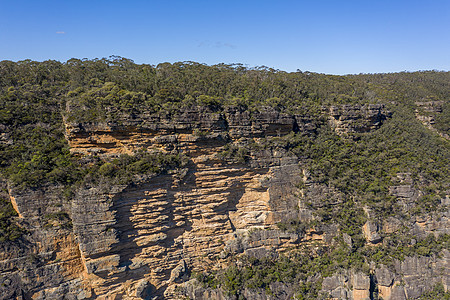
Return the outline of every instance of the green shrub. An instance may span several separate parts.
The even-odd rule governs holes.
[[[3,197],[0,197],[0,242],[14,241],[21,237],[23,233],[25,233],[24,229],[17,225],[13,218],[18,215],[12,206],[10,201]]]

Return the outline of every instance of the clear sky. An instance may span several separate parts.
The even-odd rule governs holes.
[[[50,59],[62,61],[72,58],[99,58],[117,55],[132,59],[138,63],[158,64],[162,62],[193,61],[209,64],[224,63],[241,63],[251,66],[267,66],[286,71],[298,70],[334,74],[390,72],[438,69],[450,70],[450,0],[311,0],[307,1],[199,0],[118,1],[84,0],[47,1],[43,0],[0,0],[0,60],[19,60],[30,59],[40,61]]]

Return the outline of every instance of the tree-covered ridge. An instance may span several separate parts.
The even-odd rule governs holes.
[[[436,99],[444,99],[449,92],[448,82],[449,72],[427,71],[423,72],[340,76],[301,72],[289,73],[265,67],[248,68],[240,64],[209,66],[193,62],[163,63],[156,66],[135,64],[130,60],[118,57],[111,57],[110,59],[84,60],[72,59],[64,63],[53,61],[38,62],[26,61],[15,63],[8,61],[0,62],[0,84],[2,88],[16,87],[25,84],[49,86],[61,88],[63,93],[80,88],[85,91],[91,87],[111,81],[122,90],[145,93],[149,97],[165,102],[182,102],[189,99],[188,95],[196,99],[201,95],[231,100],[238,97],[245,104],[263,103],[270,98],[280,98],[284,107],[309,98],[320,104],[330,102],[334,104],[377,101],[376,98],[385,97],[390,93],[402,94],[410,102],[429,97]]]

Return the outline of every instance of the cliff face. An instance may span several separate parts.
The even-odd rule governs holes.
[[[270,112],[260,115],[252,123],[244,111],[230,111],[231,118],[225,120],[223,115],[195,110],[185,112],[174,120],[169,121],[163,117],[156,119],[143,117],[120,125],[88,124],[67,124],[67,137],[73,153],[113,156],[120,153],[130,153],[143,147],[168,151],[182,151],[191,159],[186,169],[176,170],[171,174],[157,176],[143,183],[133,186],[105,185],[78,190],[70,203],[64,202],[61,187],[53,186],[18,193],[12,190],[13,203],[23,221],[33,228],[33,235],[29,242],[33,247],[21,258],[5,255],[4,264],[16,264],[8,277],[17,280],[9,280],[5,286],[9,296],[22,294],[39,299],[61,298],[70,295],[84,298],[120,295],[131,298],[146,298],[149,294],[162,295],[167,286],[187,277],[187,269],[205,270],[216,266],[220,256],[226,256],[228,250],[251,251],[266,246],[278,247],[296,242],[298,237],[275,230],[252,242],[241,242],[250,229],[274,229],[274,225],[287,215],[292,215],[292,204],[297,202],[295,184],[301,174],[297,160],[282,153],[258,153],[252,165],[222,161],[218,154],[226,143],[239,137],[245,139],[289,133],[298,127],[295,117]],[[18,258],[28,264],[29,257],[36,257],[40,266],[35,273],[25,275],[17,263]],[[73,230],[62,228],[59,216],[71,222]],[[34,273],[35,264],[26,267]],[[143,126],[137,130],[135,123]],[[240,242],[239,247],[235,245],[238,238]]]
[[[439,131],[435,128],[436,122],[436,118],[443,113],[443,107],[446,103],[443,101],[419,101],[415,102],[416,108],[415,113],[418,120],[422,122],[422,124],[431,130],[437,133],[442,137],[446,139],[450,139],[448,133]],[[448,123],[446,128],[448,131]]]
[[[1,243],[1,275],[2,285],[0,294],[2,299],[29,299],[33,298],[42,299],[62,298],[66,295],[90,295],[84,293],[84,284],[81,275],[84,268],[80,254],[79,245],[71,229],[71,220],[69,215],[63,211],[70,210],[70,203],[65,202],[62,195],[63,189],[58,186],[45,186],[39,189],[17,192],[10,190],[10,194],[15,196],[11,199],[19,214],[19,223],[28,230],[28,234],[17,243]]]
[[[391,116],[391,113],[385,109],[384,105],[372,104],[374,105],[354,105],[332,106],[328,109],[330,125],[333,127],[338,134],[361,132],[367,132],[379,128],[386,119]]]
[[[88,275],[97,278],[94,290],[96,295],[117,294],[138,297],[146,293],[161,294],[166,290],[166,296],[170,297],[171,290],[165,288],[188,276],[187,269],[201,271],[220,266],[219,261],[227,256],[230,251],[248,253],[269,247],[281,248],[298,242],[299,236],[280,232],[275,225],[286,217],[296,218],[298,214],[293,208],[298,201],[295,196],[298,191],[295,185],[299,180],[301,171],[296,158],[283,153],[268,151],[254,154],[250,164],[223,161],[219,155],[224,149],[225,144],[231,141],[239,141],[272,135],[283,135],[303,127],[313,126],[306,123],[299,126],[294,116],[283,115],[274,111],[262,113],[251,120],[249,114],[235,109],[221,114],[198,110],[187,111],[171,120],[164,118],[148,120],[147,116],[138,116],[131,122],[122,122],[120,131],[110,125],[88,126],[67,125],[67,137],[73,153],[89,153],[93,150],[105,156],[131,152],[142,147],[167,151],[181,151],[189,157],[190,161],[186,169],[176,170],[173,174],[161,175],[139,185],[81,191],[76,197],[72,210],[74,233],[80,243],[81,256],[85,262]],[[264,230],[265,235],[249,241],[248,232],[255,229]],[[135,124],[141,124],[137,130]],[[134,279],[127,283],[127,278]]]
[[[311,180],[300,158],[281,147],[260,147],[262,138],[276,138],[295,133],[309,135],[314,134],[319,121],[310,116],[282,114],[270,108],[250,114],[247,110],[231,107],[219,112],[206,108],[193,107],[174,115],[157,115],[146,113],[123,115],[113,122],[95,123],[66,123],[66,137],[72,153],[81,156],[98,156],[106,160],[121,154],[132,154],[141,148],[171,153],[181,153],[189,159],[186,166],[167,173],[144,178],[131,185],[119,185],[106,181],[94,186],[79,187],[70,200],[64,200],[64,187],[51,185],[23,191],[11,189],[9,193],[13,204],[29,233],[21,245],[11,245],[1,251],[1,279],[0,294],[2,299],[139,299],[190,297],[194,299],[224,299],[229,297],[219,289],[207,289],[195,284],[195,280],[188,281],[191,273],[225,268],[236,255],[245,255],[256,258],[282,254],[304,245],[322,244],[331,245],[340,234],[335,224],[312,225],[303,231],[282,231],[278,224],[296,221],[306,224],[318,219],[313,210],[320,207],[325,199],[339,207],[339,193],[328,186]],[[384,299],[400,299],[415,298],[439,282],[448,288],[448,250],[439,257],[407,257],[402,261],[396,260],[391,267],[381,264],[371,266],[371,275],[349,270],[323,279],[322,293],[337,299],[374,299],[375,292]],[[339,134],[377,130],[390,115],[382,105],[331,107],[324,117]],[[404,220],[377,220],[366,210],[367,223],[362,228],[368,244],[378,247],[385,235],[406,225]],[[443,211],[437,216],[418,219],[407,225],[418,235],[448,233],[448,211]],[[391,187],[390,193],[402,203],[406,212],[420,193],[406,176],[400,174],[399,184]],[[272,290],[280,292],[276,298],[287,299],[293,296],[294,286],[279,286],[274,282]],[[247,299],[271,299],[269,295],[256,289],[242,292]],[[231,145],[235,151],[235,156],[227,156]]]

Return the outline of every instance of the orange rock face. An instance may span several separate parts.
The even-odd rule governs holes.
[[[118,187],[114,190],[97,190],[81,192],[71,208],[75,236],[79,242],[80,256],[85,268],[79,272],[82,283],[92,289],[92,294],[109,299],[118,296],[128,299],[139,299],[144,293],[165,294],[166,298],[172,298],[173,287],[186,273],[185,268],[198,271],[221,267],[230,251],[247,253],[257,249],[286,248],[298,242],[299,237],[279,231],[276,224],[287,217],[298,215],[296,208],[298,201],[295,195],[299,193],[296,185],[301,178],[301,172],[296,158],[283,155],[264,157],[268,162],[259,162],[260,166],[252,167],[247,164],[226,162],[218,157],[225,144],[222,134],[211,132],[202,136],[195,132],[158,134],[154,132],[140,132],[131,127],[127,130],[115,131],[103,125],[82,132],[67,125],[66,135],[73,153],[84,155],[97,154],[106,157],[124,153],[131,154],[140,149],[169,151],[175,147],[190,159],[187,172],[181,176],[177,173],[157,176],[140,185],[131,187]]]

